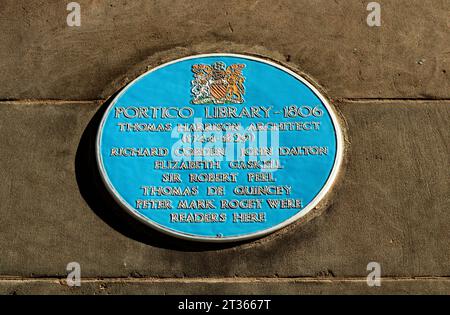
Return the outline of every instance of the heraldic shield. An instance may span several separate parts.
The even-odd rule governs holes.
[[[210,103],[219,104],[239,104],[244,102],[244,97],[245,89],[244,84],[245,78],[242,73],[242,71],[245,66],[244,64],[233,64],[227,67],[224,62],[219,61],[212,64],[213,65],[203,64],[196,64],[192,66],[192,71],[194,75],[194,78],[191,82],[191,90],[193,98],[191,101],[194,104],[206,104]]]

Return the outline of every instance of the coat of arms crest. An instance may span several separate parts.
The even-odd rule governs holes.
[[[244,83],[245,79],[242,73],[242,69],[246,66],[243,64],[232,64],[227,67],[224,62],[219,61],[212,64],[213,65],[203,64],[195,64],[191,67],[195,78],[191,82],[191,91],[193,96],[192,103],[195,104],[205,104],[209,103],[220,104],[227,104],[232,103],[239,104],[244,102],[244,98],[243,98],[245,91]]]

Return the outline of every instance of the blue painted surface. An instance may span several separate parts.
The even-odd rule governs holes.
[[[115,100],[106,114],[99,141],[99,150],[105,177],[114,193],[128,209],[137,212],[151,223],[177,233],[202,237],[215,237],[219,234],[223,237],[237,237],[260,232],[280,224],[302,211],[317,195],[328,180],[336,159],[337,141],[335,126],[327,109],[316,94],[302,82],[292,75],[268,63],[232,56],[209,56],[184,60],[170,64],[146,74],[133,82]],[[130,106],[142,107],[153,106],[190,106],[195,112],[194,118],[203,118],[202,123],[229,122],[240,122],[244,127],[253,122],[297,122],[320,121],[320,131],[302,131],[280,132],[280,146],[328,146],[328,154],[318,156],[280,156],[280,162],[283,168],[272,173],[277,183],[248,183],[246,177],[248,172],[260,172],[256,170],[234,170],[229,168],[226,161],[221,162],[221,170],[184,170],[170,171],[154,170],[153,166],[154,160],[173,159],[169,157],[111,157],[111,147],[165,147],[169,149],[180,138],[173,138],[171,132],[120,132],[117,122],[138,123],[171,123],[174,127],[178,123],[193,123],[195,119],[151,119],[147,118],[119,119],[114,117],[115,108]],[[215,105],[216,104],[196,105],[191,104],[191,81],[193,77],[191,70],[193,64],[211,64],[217,61],[222,61],[227,65],[236,63],[245,64],[243,71],[245,79],[245,103],[239,104]],[[262,105],[273,106],[273,110],[282,113],[283,107],[291,104],[319,107],[323,112],[323,116],[316,118],[286,118],[281,114],[274,114],[269,118],[247,119],[204,119],[204,108],[218,106],[234,106],[239,108]],[[275,199],[293,198],[302,200],[302,209],[270,209],[264,200],[262,209],[242,210],[179,210],[175,208],[178,201],[182,199],[214,199],[218,206],[221,199],[250,199],[248,198]],[[236,185],[256,186],[269,185],[290,185],[293,193],[289,196],[235,196],[232,191]],[[200,191],[197,197],[155,197],[143,196],[141,186],[168,186],[191,187],[196,184]],[[175,212],[227,213],[227,221],[220,223],[171,223],[169,214]],[[189,173],[206,173],[205,172],[238,173],[238,183],[193,184],[188,181]],[[135,207],[137,199],[171,199],[174,206],[173,210],[153,209],[142,210]],[[244,223],[232,223],[233,212],[266,212],[266,222]],[[162,183],[161,175],[168,172],[181,173],[182,183]],[[206,188],[211,185],[224,186],[226,192],[224,196],[206,196]]]

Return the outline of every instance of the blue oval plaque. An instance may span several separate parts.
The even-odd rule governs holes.
[[[331,187],[341,162],[343,148],[341,133],[336,116],[324,97],[307,81],[287,68],[263,59],[235,54],[210,54],[187,57],[164,64],[145,73],[132,82],[114,99],[104,115],[97,137],[97,160],[103,180],[113,196],[122,207],[147,224],[161,231],[183,238],[204,241],[227,241],[252,238],[270,233],[300,218],[314,208]]]

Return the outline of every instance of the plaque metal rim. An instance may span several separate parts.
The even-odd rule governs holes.
[[[116,202],[126,211],[145,224],[165,234],[187,240],[196,241],[218,243],[232,242],[253,239],[265,236],[277,231],[293,223],[306,215],[320,203],[331,189],[336,179],[342,164],[344,149],[344,142],[342,130],[337,116],[334,109],[318,89],[303,77],[287,67],[273,61],[254,56],[234,53],[207,53],[205,54],[197,54],[175,59],[157,66],[143,73],[128,83],[114,98],[108,106],[104,113],[97,131],[95,148],[96,152],[96,160],[102,180],[108,191]],[[235,57],[260,62],[277,68],[289,74],[307,86],[321,101],[329,113],[335,131],[336,141],[336,153],[333,167],[327,180],[319,192],[310,203],[299,212],[286,220],[274,226],[260,231],[242,235],[225,237],[209,237],[176,231],[160,224],[144,216],[130,206],[126,202],[115,189],[111,182],[104,168],[100,147],[100,143],[105,122],[112,108],[120,97],[133,85],[143,77],[159,69],[172,64],[192,59],[208,57]]]

